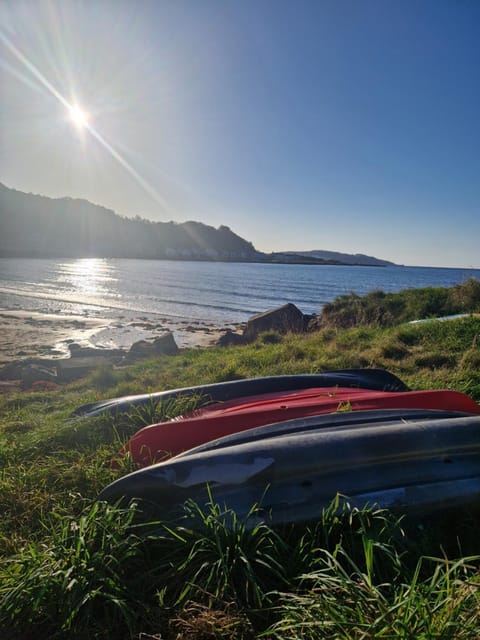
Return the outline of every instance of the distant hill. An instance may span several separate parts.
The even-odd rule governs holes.
[[[252,243],[238,236],[228,226],[212,227],[199,222],[155,222],[137,217],[132,219],[120,216],[113,211],[83,199],[62,198],[56,199],[34,194],[29,194],[9,188],[0,183],[0,257],[68,258],[91,257],[238,261],[268,262],[293,264],[339,264],[384,266],[392,263],[362,254],[353,255],[330,251],[280,252],[268,254],[257,251]]]
[[[367,266],[382,266],[393,265],[395,263],[362,254],[349,254],[332,251],[322,250],[311,250],[309,251],[291,251],[273,254],[276,256],[288,256],[291,260],[294,256],[298,259],[304,258],[307,260],[318,261],[331,264],[358,265]]]
[[[252,244],[238,236],[226,226],[221,226],[217,229],[201,223],[190,221],[182,223],[168,222],[153,222],[137,217],[133,219],[124,218],[110,210],[81,199],[64,198],[56,199],[25,193],[6,187],[0,183],[0,257],[109,257],[205,260],[254,260],[260,256]]]

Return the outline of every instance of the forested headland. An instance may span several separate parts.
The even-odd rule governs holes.
[[[251,242],[243,239],[226,226],[215,228],[195,221],[179,222],[153,222],[139,217],[125,218],[110,210],[82,199],[62,198],[56,199],[20,192],[0,184],[0,257],[13,257],[47,258],[56,257],[100,257],[166,259],[252,260],[260,256]]]
[[[392,263],[370,256],[317,250],[304,252],[296,251],[265,253],[257,250],[251,241],[245,240],[224,224],[216,228],[197,221],[175,222],[156,222],[137,216],[133,218],[123,217],[111,210],[83,199],[65,198],[52,198],[11,189],[0,183],[0,258],[123,258],[146,259],[203,260],[246,262],[266,262],[294,264],[343,264],[369,266],[384,266]]]

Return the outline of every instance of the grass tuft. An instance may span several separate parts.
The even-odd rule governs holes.
[[[5,564],[2,571],[0,622],[14,629],[36,628],[43,637],[53,633],[73,631],[78,638],[87,633],[108,629],[110,633],[127,630],[131,632],[144,609],[144,600],[138,587],[148,574],[148,567],[142,563],[142,540],[130,531],[135,509],[120,510],[102,503],[94,503],[78,519],[63,513],[51,513],[43,520],[48,546],[28,544]]]
[[[354,562],[346,554],[325,552],[323,556],[323,566],[314,572],[304,575],[301,592],[283,594],[278,612],[279,619],[263,637],[283,639],[287,637],[293,640],[323,640],[335,638],[349,640],[366,640],[372,638],[400,638],[412,640],[420,638],[441,638],[445,640],[470,640],[479,637],[480,629],[479,615],[480,599],[479,585],[474,572],[480,558],[474,557],[452,562],[441,559],[421,559],[407,582],[401,574],[392,582],[379,583],[371,579],[370,574],[359,571]],[[420,577],[426,564],[431,564],[431,569],[427,580]],[[365,563],[369,554],[373,554],[373,548],[369,547],[365,554]],[[390,561],[399,562],[394,553]],[[343,564],[338,558],[343,555]]]

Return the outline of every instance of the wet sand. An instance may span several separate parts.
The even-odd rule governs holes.
[[[17,360],[32,358],[63,358],[69,356],[68,345],[73,342],[86,346],[101,348],[128,348],[135,342],[142,339],[151,339],[164,333],[169,330],[173,332],[176,343],[181,348],[213,346],[226,329],[239,327],[222,327],[199,321],[179,320],[168,318],[150,319],[141,317],[134,319],[89,318],[85,316],[71,316],[57,314],[35,313],[18,310],[0,310],[0,365]]]

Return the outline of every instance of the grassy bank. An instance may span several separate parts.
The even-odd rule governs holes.
[[[380,290],[373,291],[364,296],[359,296],[353,293],[341,296],[325,306],[319,320],[319,327],[333,326],[339,328],[348,328],[361,325],[379,327],[392,326],[418,319],[468,313],[480,313],[480,281],[472,278],[465,282],[449,288],[439,287],[430,287],[405,290],[398,293],[386,293]]]
[[[446,388],[464,391],[480,402],[480,317],[416,324],[360,320],[348,329],[333,321],[331,317],[318,332],[299,336],[266,333],[250,346],[196,349],[119,370],[99,369],[88,378],[57,391],[20,394],[0,397],[0,556],[0,629],[11,638],[137,638],[141,632],[173,639],[226,638],[479,638],[479,514],[442,518],[440,522],[399,522],[385,511],[351,512],[326,511],[323,522],[306,529],[272,530],[263,524],[251,530],[213,503],[203,509],[190,505],[195,517],[203,522],[203,532],[157,527],[154,534],[132,524],[133,510],[121,510],[94,503],[99,490],[128,468],[113,471],[108,463],[130,433],[159,416],[137,411],[127,419],[113,423],[112,419],[71,420],[71,411],[81,404],[101,398],[253,376],[311,372],[350,367],[384,367],[399,376],[412,388]],[[184,412],[185,406],[172,404],[158,409],[162,418]],[[431,315],[444,315],[445,306],[431,308]]]

